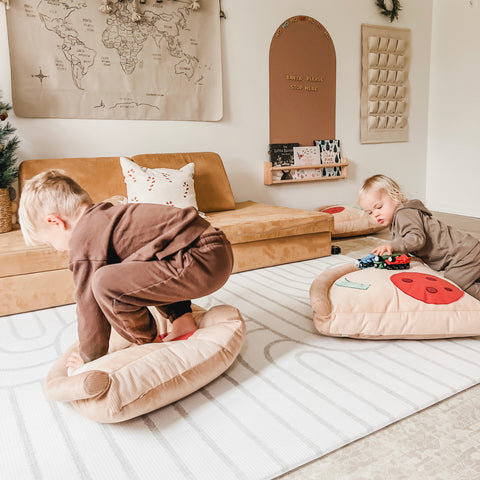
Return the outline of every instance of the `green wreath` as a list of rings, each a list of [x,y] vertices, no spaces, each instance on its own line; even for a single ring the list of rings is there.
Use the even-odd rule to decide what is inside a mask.
[[[376,0],[376,4],[379,9],[380,9],[380,13],[385,16],[388,17],[390,22],[393,22],[394,19],[398,20],[398,13],[402,8],[399,0],[391,0],[392,2],[392,8],[388,9],[385,4],[385,0]]]

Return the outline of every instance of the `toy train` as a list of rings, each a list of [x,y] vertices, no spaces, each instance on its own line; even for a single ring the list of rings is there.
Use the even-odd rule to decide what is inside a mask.
[[[407,254],[387,255],[379,256],[374,254],[370,254],[357,260],[356,264],[358,268],[364,269],[371,267],[382,269],[395,270],[401,270],[410,268],[411,257]]]

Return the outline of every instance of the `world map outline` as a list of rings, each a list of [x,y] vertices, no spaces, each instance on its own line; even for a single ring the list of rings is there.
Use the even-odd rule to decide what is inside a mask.
[[[33,100],[32,89],[62,82],[65,87],[65,72],[70,74],[72,91],[83,92],[82,96],[74,96],[82,101],[80,118],[132,118],[214,120],[221,118],[221,70],[220,49],[215,45],[204,46],[199,44],[208,37],[202,30],[205,23],[205,16],[201,17],[189,8],[191,1],[179,0],[142,6],[141,17],[137,22],[131,17],[136,5],[133,0],[126,0],[110,3],[112,9],[108,14],[99,13],[99,4],[92,4],[90,0],[40,0],[35,7],[27,0],[17,8],[22,12],[24,19],[14,22],[7,16],[8,31],[20,29],[20,25],[30,25],[37,30],[36,37],[45,42],[47,37],[56,39],[56,52],[50,47],[50,57],[55,56],[55,72],[49,71],[44,63],[31,64],[28,76],[38,80],[36,88],[22,79],[25,89],[25,102]],[[103,75],[108,68],[111,73],[114,87],[105,92],[91,86],[107,82],[99,77],[94,84],[91,75]],[[96,114],[91,112],[103,109],[143,110],[133,114]],[[174,100],[177,104],[182,95],[186,98],[185,114],[175,112]],[[209,99],[213,100],[211,109],[213,113],[195,112],[195,108],[208,104]],[[60,113],[46,116],[70,117]],[[147,108],[159,112],[145,114]],[[21,67],[25,77],[26,64]],[[38,90],[47,98],[45,90]],[[174,93],[169,103],[168,96]],[[18,57],[25,57],[20,51]],[[63,92],[66,88],[56,89]]]
[[[187,18],[191,11],[186,7],[181,7],[171,13],[163,13],[157,14],[149,10],[144,11],[142,20],[137,22],[131,19],[131,12],[128,1],[121,1],[113,4],[111,13],[107,14],[106,22],[107,26],[102,35],[102,42],[106,48],[111,48],[117,50],[123,71],[127,74],[133,73],[139,60],[137,55],[141,52],[143,43],[151,37],[159,49],[161,40],[165,40],[169,54],[181,60],[175,66],[175,73],[184,75],[189,79],[193,78],[198,60],[195,56],[190,56],[182,50],[179,40],[180,33],[187,28]],[[82,0],[41,0],[37,7],[39,17],[46,29],[56,34],[63,41],[62,50],[72,69],[72,78],[76,87],[82,89],[81,82],[82,78],[94,64],[97,53],[93,48],[89,48],[79,37],[79,33],[68,19],[74,13],[86,7],[86,2]],[[174,33],[170,34],[165,30],[160,30],[157,24],[159,20],[166,23],[172,23],[176,26]]]

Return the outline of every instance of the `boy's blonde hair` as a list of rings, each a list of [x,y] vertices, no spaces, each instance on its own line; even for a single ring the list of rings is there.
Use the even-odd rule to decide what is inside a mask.
[[[19,221],[24,239],[28,245],[35,245],[39,243],[36,237],[40,229],[46,227],[46,217],[50,214],[56,214],[67,220],[75,219],[83,205],[93,203],[89,194],[62,170],[53,169],[39,174],[24,183],[21,193],[19,205]]]
[[[387,176],[379,174],[367,178],[364,182],[358,193],[358,202],[362,199],[368,191],[373,190],[382,191],[390,197],[397,206],[404,204],[408,201],[408,199],[399,186],[394,180]]]

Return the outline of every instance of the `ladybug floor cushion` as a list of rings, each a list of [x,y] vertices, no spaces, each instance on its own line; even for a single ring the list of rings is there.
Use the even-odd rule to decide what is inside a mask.
[[[314,323],[317,330],[325,335],[373,339],[416,339],[476,336],[480,335],[480,302],[466,293],[454,284],[444,279],[441,273],[434,271],[417,259],[413,258],[409,270],[394,270],[374,268],[359,269],[354,262],[330,269],[318,276],[310,287],[310,299],[314,314]]]
[[[139,345],[132,345],[113,331],[108,354],[81,367],[70,377],[64,363],[77,344],[71,346],[55,363],[48,374],[44,387],[48,397],[53,400],[70,402],[75,409],[88,418],[102,423],[114,423],[130,419],[154,410],[178,400],[194,392],[219,376],[231,365],[239,353],[245,337],[245,324],[238,310],[228,305],[218,305],[206,311],[197,308],[194,312],[194,318],[199,328],[185,340]],[[159,328],[159,332],[165,332],[168,322],[165,318],[155,315]]]
[[[340,205],[330,205],[317,208],[316,210],[325,213],[332,214],[334,221],[334,229],[332,232],[332,238],[339,238],[363,235],[371,234],[379,231],[386,227],[379,224],[358,206],[344,205]]]

